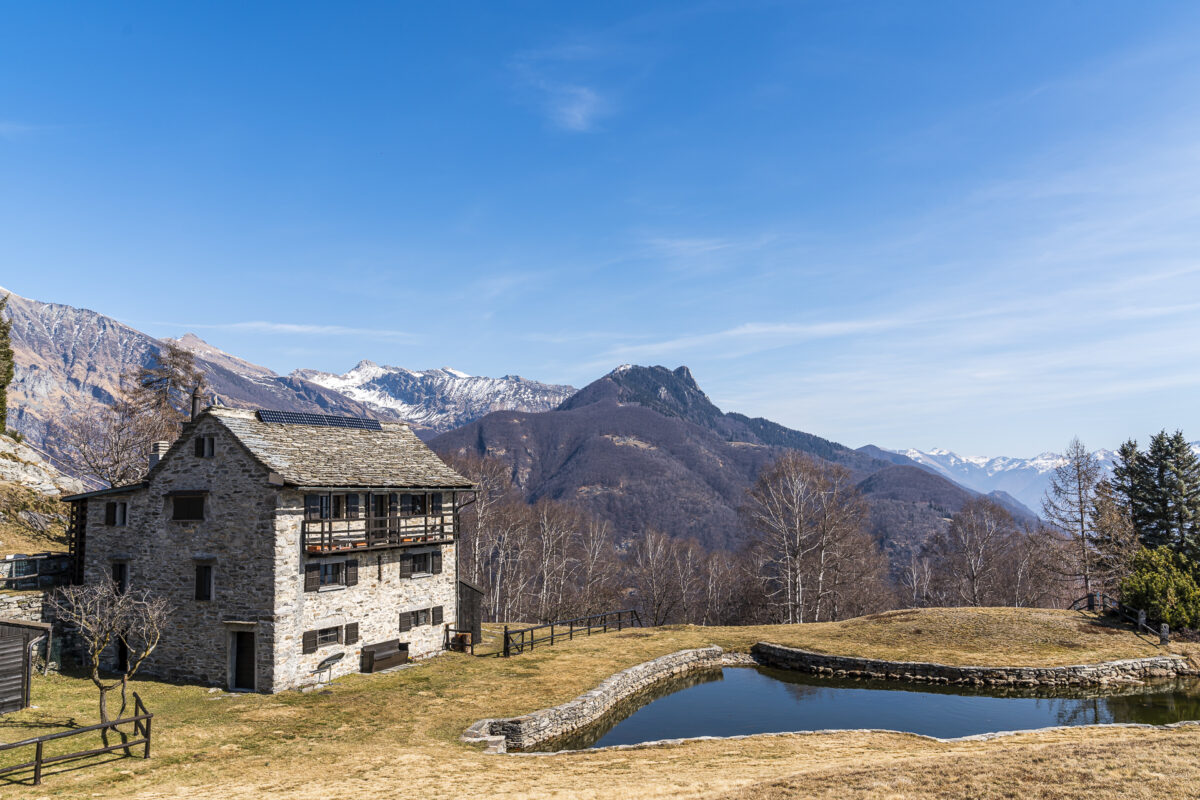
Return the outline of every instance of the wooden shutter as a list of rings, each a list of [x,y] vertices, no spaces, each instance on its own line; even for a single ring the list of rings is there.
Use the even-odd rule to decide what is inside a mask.
[[[359,639],[359,624],[358,622],[346,624],[344,632],[344,643],[347,645],[352,645],[357,643]]]
[[[116,502],[107,502],[105,505],[105,525],[116,525]]]
[[[317,644],[318,631],[314,630],[303,632],[302,641],[302,652],[305,654],[315,653],[318,649]]]
[[[320,564],[316,562],[305,563],[304,574],[304,592],[318,591],[320,587]]]
[[[413,626],[413,612],[405,611],[400,612],[399,625],[399,630],[402,632],[410,631]]]
[[[358,582],[358,560],[349,560],[345,562],[345,586],[355,586]]]
[[[305,508],[305,518],[311,520],[321,519],[321,496],[314,494],[306,494],[304,498]]]
[[[443,556],[440,548],[430,553],[430,572],[433,574],[440,574],[442,571]]]
[[[196,437],[194,440],[194,453],[196,457],[205,457],[205,441],[204,437]]]
[[[399,576],[402,578],[411,578],[413,574],[413,561],[412,554],[401,554],[399,561]]]
[[[433,608],[431,613],[433,625],[439,625],[443,624],[444,614],[444,606],[438,606]]]

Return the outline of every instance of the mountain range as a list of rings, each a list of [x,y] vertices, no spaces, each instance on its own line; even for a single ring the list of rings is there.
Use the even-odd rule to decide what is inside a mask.
[[[121,390],[121,378],[140,365],[152,363],[167,341],[172,341],[194,354],[196,366],[203,372],[211,400],[224,405],[387,419],[410,419],[418,433],[427,437],[497,409],[545,410],[573,392],[571,387],[547,385],[517,377],[477,378],[449,369],[418,372],[363,363],[343,377],[304,369],[285,376],[220,350],[191,333],[172,340],[160,340],[95,311],[28,299],[0,289],[0,294],[10,294],[7,313],[11,319],[15,374],[9,389],[9,426],[23,434],[31,444],[52,457],[59,455],[57,425],[65,416],[110,402]]]
[[[531,502],[544,498],[573,501],[610,522],[619,536],[651,528],[720,548],[738,545],[738,509],[759,471],[786,450],[799,450],[848,468],[869,502],[872,529],[897,562],[948,523],[949,516],[978,494],[894,453],[885,459],[766,420],[720,411],[701,390],[688,369],[624,365],[579,391],[551,412],[496,412],[430,440],[431,447],[445,455],[480,455],[500,459],[509,466],[515,484]],[[993,495],[1024,522],[1034,522],[1031,514],[1008,496]]]
[[[909,449],[891,452],[975,491],[986,493],[1001,491],[1014,497],[1027,508],[1040,512],[1043,498],[1049,487],[1053,471],[1065,462],[1061,454],[1047,452],[1031,458],[961,456],[948,450],[938,449],[927,451]],[[1116,453],[1108,449],[1100,449],[1092,453],[1107,473],[1111,473]],[[1190,447],[1200,455],[1200,442],[1193,442]]]

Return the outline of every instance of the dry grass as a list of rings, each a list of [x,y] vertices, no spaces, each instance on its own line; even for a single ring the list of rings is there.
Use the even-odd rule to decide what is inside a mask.
[[[988,609],[905,612],[828,625],[728,628],[673,627],[593,636],[507,660],[449,654],[392,675],[347,677],[324,693],[222,696],[202,688],[143,681],[136,687],[156,716],[155,757],[149,761],[128,759],[50,776],[39,790],[0,785],[2,796],[194,798],[288,797],[300,800],[377,793],[447,797],[707,797],[743,792],[744,796],[983,797],[1022,796],[1066,797],[1098,784],[1108,796],[1140,796],[1139,771],[1152,774],[1162,796],[1181,796],[1200,784],[1200,764],[1177,755],[1200,746],[1200,730],[1089,729],[949,744],[898,734],[838,733],[691,742],[674,746],[542,756],[488,756],[456,739],[476,718],[523,713],[570,699],[619,669],[674,650],[714,643],[737,650],[764,640],[853,655],[930,659],[962,664],[1065,664],[1154,654],[1160,649],[1126,631],[1105,631],[1082,614]],[[85,725],[95,718],[94,692],[86,681],[53,675],[36,681],[34,691],[39,708],[0,718],[0,739],[12,741],[72,722]],[[1018,790],[1044,784],[1057,795]],[[1168,781],[1179,791],[1161,791]]]
[[[16,553],[33,553],[66,549],[65,505],[55,498],[45,496],[25,487],[0,480],[0,556]],[[35,530],[20,520],[19,515],[21,511],[31,511],[57,518],[50,529],[44,532]]]

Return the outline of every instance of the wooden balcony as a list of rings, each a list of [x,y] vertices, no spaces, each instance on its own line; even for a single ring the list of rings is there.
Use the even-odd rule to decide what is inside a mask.
[[[302,523],[302,544],[304,551],[310,553],[339,552],[406,547],[430,544],[452,543],[454,539],[453,513],[410,516],[369,517],[354,519],[305,519]]]

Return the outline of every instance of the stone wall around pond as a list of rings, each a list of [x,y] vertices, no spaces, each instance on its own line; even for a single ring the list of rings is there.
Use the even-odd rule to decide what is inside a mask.
[[[1095,664],[1054,667],[999,667],[955,666],[922,662],[897,662],[875,659],[830,655],[762,642],[751,647],[751,653],[759,663],[767,666],[838,677],[866,678],[963,685],[1032,687],[1039,686],[1098,685],[1112,682],[1133,681],[1197,674],[1184,657],[1171,655],[1113,661]]]
[[[513,718],[481,720],[472,725],[462,737],[462,741],[486,745],[488,752],[503,753],[509,748],[526,749],[545,741],[569,734],[597,720],[620,701],[668,677],[699,668],[717,666],[722,663],[723,650],[715,645],[710,647],[679,651],[634,666],[610,676],[593,689],[564,704]]]

